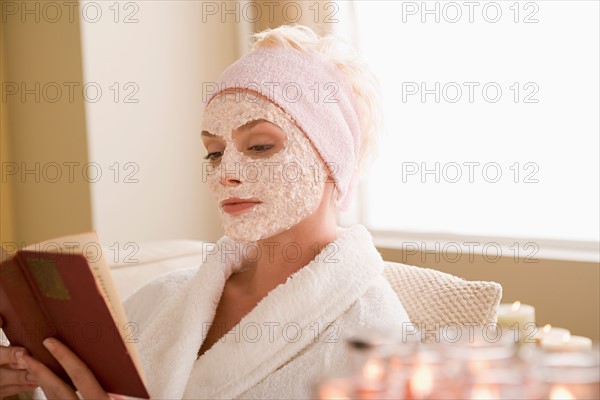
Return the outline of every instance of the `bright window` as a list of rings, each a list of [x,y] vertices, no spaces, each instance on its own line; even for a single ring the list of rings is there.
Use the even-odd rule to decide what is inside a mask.
[[[356,25],[354,40],[382,83],[386,124],[378,158],[363,189],[363,223],[371,229],[395,231],[591,242],[599,241],[599,131],[599,3],[590,1],[484,2],[426,2],[358,1],[353,3],[353,18],[340,20],[339,32],[351,32],[348,26]]]

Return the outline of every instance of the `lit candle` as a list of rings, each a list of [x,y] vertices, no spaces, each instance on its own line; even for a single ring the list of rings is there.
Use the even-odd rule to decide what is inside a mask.
[[[373,358],[368,360],[365,364],[362,369],[362,374],[366,382],[371,383],[380,384],[383,380],[385,376],[385,367],[382,362],[382,361],[376,358]]]
[[[477,385],[472,389],[470,398],[474,400],[492,400],[500,398],[496,390],[491,387],[484,385]]]
[[[498,310],[498,316],[497,323],[499,327],[513,330],[519,333],[519,338],[523,339],[524,335],[522,334],[526,327],[534,323],[535,323],[535,309],[532,305],[522,304],[518,301],[511,304],[500,304]]]
[[[329,400],[338,399],[343,400],[348,399],[352,399],[352,395],[351,382],[345,379],[341,378],[333,378],[324,381],[319,384],[317,389],[317,393],[318,399],[325,400]]]
[[[537,375],[540,385],[539,398],[558,400],[569,399],[600,399],[600,361],[597,351],[546,351],[540,352],[536,362]],[[566,348],[563,343],[561,349]]]
[[[566,329],[562,328],[554,327],[547,323],[543,328],[538,328],[538,329],[534,337],[536,343],[541,344],[541,341],[547,338],[553,337],[562,338],[566,336],[566,335],[570,335],[570,331]]]
[[[561,385],[557,385],[552,388],[549,398],[551,400],[575,400],[575,398],[571,392],[565,387]]]
[[[569,333],[559,336],[551,336],[543,338],[541,342],[541,347],[546,350],[553,351],[588,351],[592,349],[592,340],[589,338],[581,336],[573,336]]]
[[[375,399],[380,398],[385,391],[386,368],[381,359],[375,357],[368,360],[361,369],[360,380],[357,385],[356,392],[357,399]]]
[[[433,378],[431,369],[425,363],[420,363],[415,369],[413,375],[410,380],[410,390],[413,399],[424,399],[428,397],[433,390]]]

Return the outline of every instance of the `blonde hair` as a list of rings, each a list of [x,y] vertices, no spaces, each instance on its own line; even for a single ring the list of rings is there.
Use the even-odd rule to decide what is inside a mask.
[[[383,124],[381,105],[381,85],[367,63],[361,60],[355,49],[347,42],[341,38],[332,34],[320,36],[310,28],[303,25],[295,24],[293,25],[283,25],[273,29],[267,29],[251,36],[252,49],[264,47],[287,46],[308,54],[315,54],[325,60],[332,62],[342,73],[350,84],[355,95],[359,110],[359,118],[361,129],[361,147],[358,159],[357,166],[362,174],[375,157],[377,152],[378,136]]]

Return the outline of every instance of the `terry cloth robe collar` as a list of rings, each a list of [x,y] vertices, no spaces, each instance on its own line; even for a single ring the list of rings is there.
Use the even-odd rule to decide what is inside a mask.
[[[197,360],[197,353],[205,338],[216,311],[226,281],[232,273],[240,268],[240,246],[226,236],[222,236],[210,252],[210,245],[206,248],[208,255],[202,265],[169,275],[179,283],[176,290],[153,297],[155,306],[147,324],[140,329],[137,342],[149,392],[153,398],[236,398],[278,369],[308,346],[355,302],[383,272],[384,262],[373,244],[371,235],[363,225],[355,225],[349,228],[337,227],[337,239],[328,245],[308,264],[290,276],[287,281],[273,289],[235,326]]]

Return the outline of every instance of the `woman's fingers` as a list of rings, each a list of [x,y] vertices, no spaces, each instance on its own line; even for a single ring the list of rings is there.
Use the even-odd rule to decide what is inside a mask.
[[[37,385],[12,385],[8,386],[0,386],[0,397],[12,396],[13,395],[18,394],[23,392],[32,391],[36,389]]]
[[[54,357],[62,366],[65,370],[82,396],[87,399],[110,399],[109,395],[103,389],[92,372],[82,360],[66,346],[56,339],[50,338],[44,340],[43,344]]]
[[[128,399],[124,396],[116,394],[108,394],[109,398],[112,400],[125,400]]]
[[[22,351],[22,354],[27,354],[27,350],[21,347],[5,346],[0,346],[0,365],[9,365],[11,364],[18,365],[22,368],[23,367],[18,358],[18,354]]]
[[[27,353],[27,350],[25,348],[16,346],[0,346],[0,365],[9,365],[12,367],[16,367],[19,365],[17,357],[17,353],[21,351],[24,353]],[[2,327],[3,323],[1,314],[0,317],[0,328]]]
[[[0,346],[0,397],[9,396],[28,391],[32,391],[38,386],[30,373],[25,369],[25,365],[21,362],[18,356],[20,354],[27,354],[27,350],[22,347],[10,346]],[[0,315],[0,328],[3,324],[2,317]]]
[[[0,396],[7,396],[26,391],[34,390],[37,386],[41,386],[47,398],[57,398],[79,400],[73,388],[56,375],[42,363],[27,354],[26,349],[20,347],[0,346],[0,381],[5,384],[0,386]],[[89,368],[67,347],[56,339],[51,338],[44,340],[44,345],[65,370],[80,394],[87,399],[121,399],[121,396],[107,394],[101,386]],[[0,328],[4,324],[0,314]],[[19,368],[25,368],[23,370],[8,368],[8,366]]]
[[[26,370],[22,370],[2,367],[0,367],[0,381],[4,384],[1,386],[8,385],[38,385],[34,378],[33,375]]]
[[[77,396],[71,387],[61,379],[54,374],[48,367],[31,356],[25,355],[23,358],[28,370],[35,378],[47,398],[51,399],[55,398],[64,399],[78,400]]]

